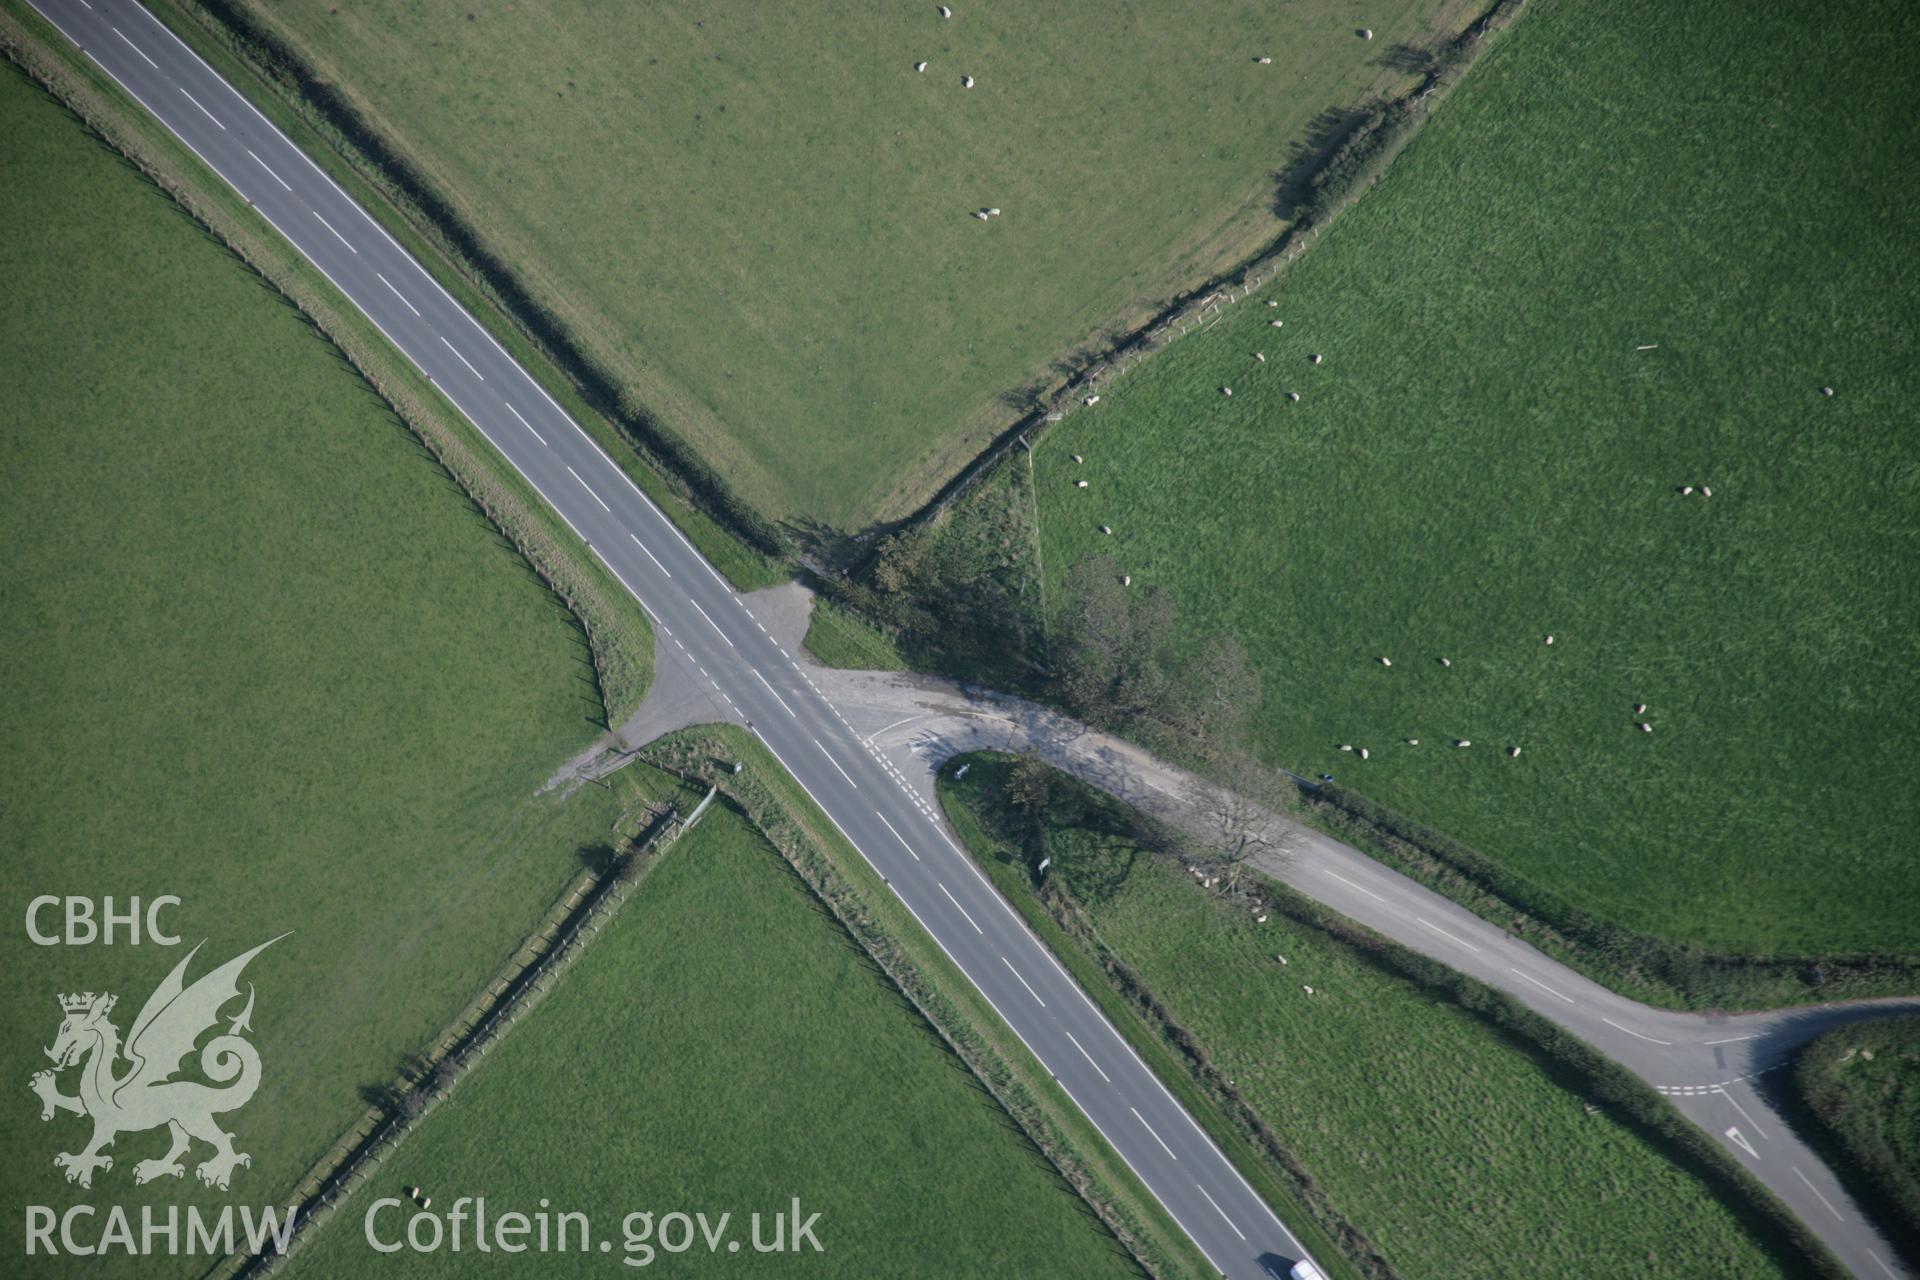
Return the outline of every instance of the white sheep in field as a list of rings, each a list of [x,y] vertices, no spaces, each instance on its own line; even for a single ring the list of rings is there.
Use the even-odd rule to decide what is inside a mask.
[[[1264,364],[1266,361],[1263,353],[1259,352],[1254,352],[1253,355],[1257,362]]]
[[[1361,37],[1366,40],[1371,40],[1375,37],[1372,29],[1361,29],[1359,33]]]
[[[1311,363],[1317,366],[1323,362],[1323,356],[1318,353],[1313,353],[1309,358]]]
[[[1273,62],[1270,56],[1258,56],[1254,58],[1254,62],[1259,65],[1269,65]]]
[[[1443,668],[1450,668],[1452,664],[1450,659],[1444,656],[1437,659]]]
[[[1078,454],[1070,455],[1072,460],[1076,464],[1083,464],[1084,460],[1083,456]]]
[[[1083,479],[1075,482],[1075,487],[1079,489],[1084,489],[1088,487],[1088,481]]]
[[[1420,743],[1420,739],[1414,737],[1410,737],[1404,740],[1408,746],[1418,746]]]
[[[1459,739],[1454,741],[1454,745],[1458,748],[1467,748],[1471,746],[1471,740],[1465,739]]]
[[[1104,525],[1100,525],[1100,532],[1104,535],[1111,536],[1113,532],[1110,526]]]
[[[1091,407],[1097,404],[1100,400],[1100,396],[1096,394],[1085,397],[1083,402],[1087,407]]]
[[[929,63],[926,61],[919,61],[914,64],[914,68],[917,73],[923,73],[928,69]]]
[[[1363,761],[1368,760],[1369,758],[1369,750],[1363,747],[1359,749],[1358,754]]]
[[[988,214],[983,210],[977,210],[972,212],[971,216],[984,222],[988,220]]]
[[[989,216],[997,217],[1001,215],[1001,210],[997,207],[989,207],[986,211]]]
[[[1643,733],[1651,733],[1654,731],[1651,723],[1643,721],[1637,725]]]
[[[1269,321],[1270,327],[1279,328],[1283,327],[1284,323],[1282,320],[1277,319]],[[1277,305],[1277,303],[1270,303],[1270,305]]]
[[[1384,656],[1380,656],[1377,661],[1384,667],[1391,667],[1392,663],[1390,657]]]
[[[1712,495],[1711,487],[1703,485],[1700,491],[1702,496],[1709,499]]]
[[[1300,399],[1300,394],[1296,391],[1288,391],[1287,396],[1288,402],[1297,403]]]
[[[1223,395],[1227,397],[1232,397],[1233,392],[1230,386],[1222,386],[1220,389]]]
[[[1821,394],[1825,397],[1833,397],[1836,391],[1830,386],[1826,386],[1821,389]]]
[[[1351,744],[1340,744],[1337,749],[1343,752],[1352,752],[1354,749]]]
[[[1694,487],[1690,485],[1680,487],[1679,491],[1682,496],[1691,496],[1694,492]]]
[[[971,89],[975,84],[974,78],[970,75],[963,75],[961,82],[964,88]]]
[[[1123,587],[1130,587],[1132,580],[1131,575],[1123,575],[1121,580]]]
[[[1555,637],[1551,634],[1549,634],[1544,637],[1544,643],[1549,646],[1555,643]]]
[[[1522,750],[1520,746],[1515,745],[1508,748],[1507,753],[1510,758],[1516,758],[1520,756]]]
[[[1302,988],[1306,995],[1310,996],[1314,995],[1314,988],[1309,985],[1303,984],[1303,988]]]
[[[1648,709],[1648,705],[1644,703],[1636,703],[1633,708],[1634,715],[1644,715]]]
[[[936,7],[938,13],[944,19],[949,19],[953,16],[952,11],[948,6],[943,4]]]
[[[1287,965],[1288,962],[1284,955],[1276,954],[1275,958],[1278,963],[1283,966]]]

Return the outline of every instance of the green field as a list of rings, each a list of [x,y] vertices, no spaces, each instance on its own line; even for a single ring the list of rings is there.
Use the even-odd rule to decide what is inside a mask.
[[[905,513],[1021,412],[1001,397],[1053,376],[1048,364],[1149,303],[1191,287],[1274,234],[1276,182],[1322,112],[1410,82],[1386,64],[1400,42],[1428,43],[1464,20],[1460,0],[1319,0],[1281,12],[1253,0],[1209,4],[1203,13],[1137,0],[1095,7],[962,6],[944,23],[932,3],[692,6],[579,0],[457,11],[407,0],[352,6],[321,0],[248,3],[243,7],[283,39],[439,192],[585,353],[631,396],[687,439],[751,502],[774,518],[852,528]],[[1004,211],[989,223],[969,216],[988,205]]]
[[[1815,1123],[1802,1129],[1830,1156],[1830,1162],[1861,1199],[1867,1214],[1886,1228],[1909,1258],[1920,1256],[1920,1017],[1906,1016],[1861,1023],[1832,1031],[1805,1046],[1796,1057],[1787,1084],[1800,1109],[1811,1113]]]
[[[375,1198],[418,1184],[442,1214],[460,1196],[485,1196],[493,1213],[541,1204],[583,1212],[620,1257],[627,1213],[732,1213],[734,1238],[749,1240],[749,1214],[788,1208],[793,1197],[821,1216],[815,1232],[824,1252],[708,1256],[705,1250],[654,1259],[666,1273],[838,1276],[1133,1275],[1131,1261],[764,841],[730,809],[720,807],[666,854],[552,996],[474,1070],[300,1257],[294,1273],[329,1277],[473,1275],[488,1263],[472,1254],[377,1254],[366,1244],[362,1217]],[[543,1256],[540,1275],[609,1275],[621,1270],[596,1253]],[[390,1211],[376,1223],[390,1237],[405,1221]]]
[[[1916,699],[1920,694],[1920,439],[1908,428],[1920,393],[1920,187],[1910,59],[1920,15],[1911,5],[1593,5],[1537,0],[1437,112],[1378,185],[1273,285],[1129,374],[1046,437],[1036,456],[1049,593],[1088,556],[1109,553],[1137,584],[1171,588],[1192,635],[1227,631],[1247,645],[1264,683],[1260,747],[1273,762],[1338,780],[1455,837],[1583,908],[1644,932],[1736,950],[1798,953],[1920,948]],[[1336,746],[1370,746],[1368,764]]]
[[[228,1202],[194,1181],[133,1189],[132,1164],[165,1149],[165,1133],[124,1134],[90,1192],[66,1185],[51,1158],[84,1145],[85,1123],[65,1114],[45,1126],[25,1086],[61,1022],[61,992],[114,991],[121,1033],[186,948],[33,946],[21,925],[33,895],[183,899],[164,921],[190,945],[207,940],[194,974],[290,929],[247,973],[258,989],[252,1024],[266,1073],[258,1096],[226,1119],[253,1164],[237,1173],[231,1198],[255,1205],[283,1192],[362,1110],[361,1086],[383,1083],[472,996],[579,869],[578,850],[604,841],[624,796],[591,788],[567,803],[535,795],[546,774],[595,735],[599,706],[578,630],[530,571],[307,322],[9,65],[0,74],[0,270],[10,301],[0,331],[4,562],[0,562],[0,761],[0,883],[13,923],[0,952],[11,981],[2,1069],[17,1095],[0,1113],[0,1141],[13,1156],[0,1187],[14,1236],[23,1204]]]
[[[1030,914],[1038,911],[1029,868],[1048,855],[1100,938],[1148,986],[1344,1215],[1401,1275],[1472,1278],[1600,1275],[1727,1278],[1783,1274],[1721,1202],[1607,1113],[1587,1114],[1582,1098],[1492,1027],[1451,1001],[1437,1001],[1342,942],[1280,914],[1259,926],[1131,835],[1134,817],[1115,801],[1057,773],[1039,843],[1023,835],[1005,799],[1007,757],[977,757],[965,780],[942,779],[947,810],[997,885]],[[1083,982],[1104,980],[1084,944],[1055,928],[1047,932],[1058,949],[1081,948],[1085,963],[1071,959]]]

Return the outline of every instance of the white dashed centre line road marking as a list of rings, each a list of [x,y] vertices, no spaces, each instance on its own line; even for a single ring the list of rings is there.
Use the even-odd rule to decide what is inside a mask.
[[[1387,901],[1384,897],[1327,868],[1320,868],[1325,874],[1379,901]]]
[[[787,712],[789,716],[797,719],[797,715],[766,679],[764,675],[756,668],[751,668],[752,672]]]
[[[1239,1229],[1214,1200],[1204,1187],[1196,1183],[1196,1187],[1220,1215],[1227,1224],[1243,1242],[1247,1239]]]
[[[1876,1253],[1869,1252],[1869,1255],[1886,1275],[1892,1280],[1900,1280],[1899,1275],[1891,1268],[1887,1262]]]
[[[226,126],[194,96],[182,86],[176,86],[207,118],[223,131],[226,131]]]
[[[154,69],[158,70],[157,64],[137,45],[127,37],[116,26],[112,28],[115,34]]]
[[[543,446],[547,444],[546,439],[509,403],[503,402],[509,411]]]
[[[1001,958],[1008,969],[1042,1008],[1046,1007],[1045,1002],[1004,955]]]
[[[1068,1038],[1100,1075],[1103,1080],[1111,1085],[1111,1080],[1071,1032],[1065,1032]]]
[[[1844,1217],[1834,1206],[1813,1184],[1800,1169],[1797,1165],[1792,1167],[1793,1172],[1834,1216],[1838,1220],[1845,1221]]]
[[[1163,1149],[1169,1156],[1177,1161],[1178,1157],[1171,1150],[1164,1141],[1138,1111],[1136,1108],[1130,1106],[1129,1110],[1131,1111],[1147,1131]],[[1219,1207],[1216,1205],[1216,1209]]]
[[[421,314],[413,305],[382,273],[376,271],[376,276],[409,310],[417,319]]]
[[[920,860],[918,855],[886,818],[876,810],[876,815],[909,853],[916,862]]]
[[[444,335],[440,335],[440,339],[450,352],[454,354],[469,371],[478,379],[484,382],[484,377],[458,350]]]
[[[1416,915],[1414,919],[1418,923],[1475,953],[1479,953],[1481,948]]]
[[[1703,1042],[1707,1046],[1715,1046],[1750,1040],[1758,1038],[1758,1032],[1756,1034]]]
[[[812,740],[819,751],[835,768],[848,783],[858,789],[858,785],[824,746],[816,738]]]
[[[689,602],[709,624],[712,628],[731,648],[735,647],[733,643],[711,618],[697,602],[689,598]],[[850,783],[852,779],[848,779]],[[816,739],[816,746],[818,744]]]
[[[935,882],[942,892],[976,931],[983,936],[984,932],[965,909],[942,883]]]
[[[1612,1027],[1640,1039],[1657,1045],[1670,1046],[1672,1042],[1651,1037],[1617,1023],[1608,1018],[1603,1017],[1602,1021]]]
[[[605,511],[610,511],[610,509],[585,480],[579,476],[569,464],[566,469],[581,486]]]
[[[292,189],[289,184],[263,160],[249,149],[247,154],[278,183],[289,193]]]
[[[316,210],[310,210],[314,215],[344,246],[357,255],[357,249],[329,222]]]
[[[642,542],[636,536],[630,532],[630,537],[634,542],[648,557],[663,574],[670,579],[674,576],[666,568]]]
[[[1568,1003],[1576,1003],[1572,998],[1563,994],[1516,968],[1510,967],[1510,971],[1543,990]]]

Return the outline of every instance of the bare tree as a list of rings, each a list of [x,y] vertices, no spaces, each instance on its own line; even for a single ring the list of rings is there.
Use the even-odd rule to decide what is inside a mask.
[[[1297,790],[1290,778],[1243,756],[1234,758],[1223,767],[1225,785],[1196,780],[1189,797],[1200,817],[1199,841],[1208,852],[1225,864],[1228,886],[1237,890],[1246,864],[1263,855],[1288,858],[1295,850],[1294,835],[1298,828],[1289,816],[1298,806]]]

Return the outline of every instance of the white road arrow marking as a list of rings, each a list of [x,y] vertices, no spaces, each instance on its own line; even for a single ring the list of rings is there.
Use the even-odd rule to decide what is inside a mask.
[[[1758,1155],[1754,1148],[1742,1134],[1737,1127],[1729,1127],[1725,1132],[1726,1137],[1745,1152],[1751,1158],[1758,1160]]]

